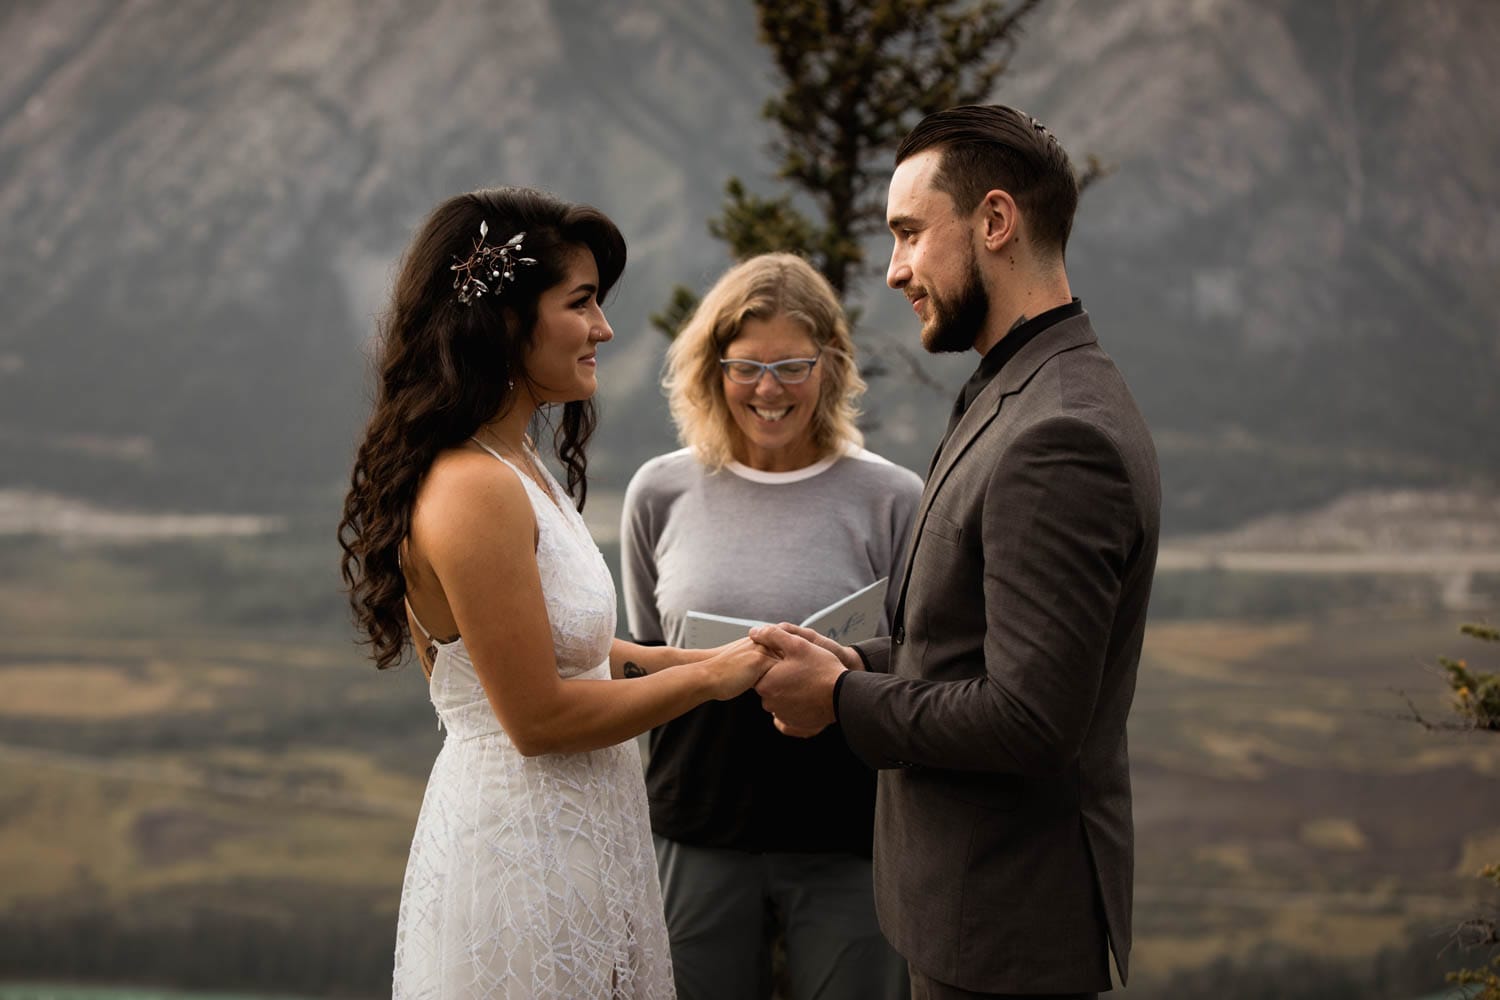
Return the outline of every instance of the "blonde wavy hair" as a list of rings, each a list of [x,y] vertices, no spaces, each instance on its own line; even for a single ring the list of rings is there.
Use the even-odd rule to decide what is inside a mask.
[[[809,429],[819,458],[863,444],[863,436],[856,425],[858,397],[867,389],[854,361],[854,348],[847,319],[830,283],[804,259],[791,253],[771,253],[752,257],[730,268],[714,285],[679,332],[668,351],[663,383],[680,440],[708,468],[717,471],[733,460],[742,436],[727,406],[719,361],[728,345],[738,337],[746,319],[770,320],[784,316],[802,325],[820,350],[821,390]]]

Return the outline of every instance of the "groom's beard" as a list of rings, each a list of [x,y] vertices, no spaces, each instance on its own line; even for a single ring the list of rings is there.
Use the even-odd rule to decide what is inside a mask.
[[[944,298],[929,290],[933,318],[922,332],[922,345],[930,353],[958,353],[971,349],[982,330],[990,309],[990,299],[977,264],[977,256],[971,246],[965,283],[954,298]]]

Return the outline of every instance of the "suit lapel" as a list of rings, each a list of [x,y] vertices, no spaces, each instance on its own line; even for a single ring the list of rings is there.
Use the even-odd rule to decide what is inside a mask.
[[[977,436],[998,416],[1006,398],[1021,391],[1047,361],[1061,353],[1097,342],[1088,318],[1086,314],[1062,321],[1030,342],[1004,366],[972,403],[939,454],[925,486],[918,519],[924,518],[936,495],[957,462]]]
[[[1062,321],[1035,338],[1010,360],[974,400],[936,457],[923,491],[917,518],[917,528],[912,534],[906,556],[904,574],[892,627],[904,624],[907,596],[926,519],[936,495],[958,460],[977,437],[999,415],[1004,399],[1021,391],[1047,361],[1061,353],[1097,342],[1087,314]]]

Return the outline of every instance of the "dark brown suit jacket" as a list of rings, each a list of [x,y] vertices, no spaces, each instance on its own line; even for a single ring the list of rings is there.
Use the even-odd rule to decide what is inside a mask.
[[[1125,980],[1131,939],[1133,834],[1126,734],[1158,545],[1160,492],[1156,454],[1147,428],[1118,370],[1098,345],[1087,315],[1063,320],[1026,345],[973,401],[937,459],[923,496],[891,637],[858,644],[871,671],[846,674],[839,696],[839,720],[852,750],[880,772],[875,839],[876,896],[881,926],[893,945],[923,974],[970,991],[1014,993],[1077,992],[1109,989],[1109,947]]]

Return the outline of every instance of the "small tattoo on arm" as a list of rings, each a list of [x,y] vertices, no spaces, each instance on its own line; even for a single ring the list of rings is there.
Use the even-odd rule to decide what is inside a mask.
[[[622,672],[625,678],[645,677],[648,672],[633,661],[628,661],[623,665]]]

